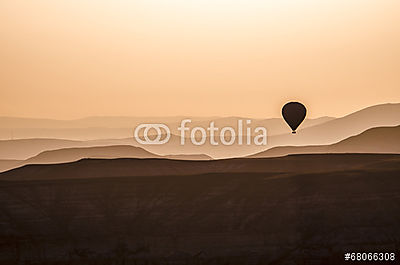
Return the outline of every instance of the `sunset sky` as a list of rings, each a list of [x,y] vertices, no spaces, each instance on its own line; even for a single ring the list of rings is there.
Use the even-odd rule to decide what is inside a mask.
[[[400,0],[154,0],[1,0],[0,5],[0,116],[11,116],[68,119],[90,116],[162,116],[183,115],[206,116],[247,116],[259,118],[279,117],[281,105],[290,100],[297,100],[307,104],[311,117],[326,116],[341,116],[367,106],[389,102],[400,102]]]

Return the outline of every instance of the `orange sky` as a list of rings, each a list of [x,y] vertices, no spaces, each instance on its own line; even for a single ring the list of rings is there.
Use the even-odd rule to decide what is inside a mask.
[[[276,117],[280,116],[280,108],[287,100],[300,100],[308,106],[310,117],[329,115],[340,116],[367,106],[387,102],[400,102],[400,1],[396,0],[204,0],[37,0],[33,1],[1,0],[0,5],[0,116],[40,117],[66,119],[97,115],[150,116],[175,115]]]

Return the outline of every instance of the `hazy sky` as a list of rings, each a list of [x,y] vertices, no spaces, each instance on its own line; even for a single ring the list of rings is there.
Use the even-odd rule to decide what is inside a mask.
[[[174,115],[219,116],[236,115],[258,117],[279,117],[282,104],[289,100],[299,100],[306,104],[312,117],[327,115],[340,116],[367,106],[387,102],[400,102],[400,0],[158,0],[0,0],[0,115],[67,119],[93,115],[154,116]]]

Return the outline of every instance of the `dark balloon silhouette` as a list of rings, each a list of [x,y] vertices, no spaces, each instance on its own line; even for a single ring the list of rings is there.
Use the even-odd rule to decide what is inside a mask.
[[[298,127],[302,122],[305,118],[306,114],[306,109],[304,105],[298,102],[290,102],[286,104],[285,104],[282,109],[282,115],[284,119],[290,127],[292,129],[292,133],[295,134]]]

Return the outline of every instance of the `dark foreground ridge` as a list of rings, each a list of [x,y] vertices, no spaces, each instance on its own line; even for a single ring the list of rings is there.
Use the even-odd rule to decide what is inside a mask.
[[[0,174],[0,264],[341,264],[345,252],[394,252],[399,250],[400,236],[400,155],[368,154],[297,155],[278,158],[258,159],[235,159],[216,161],[181,161],[162,159],[147,159],[83,160],[68,164],[26,166]]]
[[[101,159],[83,159],[73,162],[58,164],[37,164],[27,165],[1,173],[0,174],[0,180],[11,180],[15,181],[19,180],[72,179],[147,176],[192,175],[212,173],[241,173],[248,172],[261,173],[265,172],[288,173],[309,173],[338,171],[358,169],[368,167],[372,167],[376,169],[386,169],[386,162],[396,161],[400,162],[400,154],[297,154],[283,157],[263,158],[241,158],[205,161],[193,160],[175,160],[159,158],[151,158],[147,159],[135,158]],[[393,165],[396,169],[400,169],[395,162]]]

